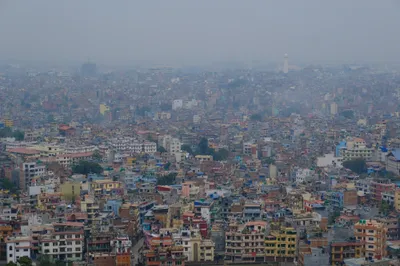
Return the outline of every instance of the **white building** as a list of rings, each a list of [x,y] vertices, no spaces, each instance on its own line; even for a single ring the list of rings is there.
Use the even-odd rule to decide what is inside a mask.
[[[295,182],[299,184],[310,180],[313,179],[314,171],[306,168],[302,169],[299,169],[296,171]]]
[[[143,152],[148,153],[155,153],[157,150],[157,146],[155,142],[141,142],[131,137],[115,137],[117,138],[113,138],[109,141],[109,145],[111,149],[118,152],[122,152],[139,153]]]
[[[175,99],[177,100],[173,100],[172,105],[172,109],[174,110],[181,109],[183,106],[183,100],[181,99]]]
[[[362,158],[368,161],[372,160],[374,155],[374,149],[372,148],[368,148],[364,139],[360,138],[352,138],[350,137],[346,139],[346,147],[341,148],[341,152],[339,153],[343,156],[343,161],[346,161],[358,158]]]
[[[330,111],[331,115],[337,115],[338,111],[338,105],[335,103],[331,103],[330,106]]]
[[[26,256],[27,257],[31,258],[31,245],[32,239],[29,237],[15,236],[17,237],[12,237],[7,239],[6,241],[7,245],[7,263],[11,262],[16,263],[18,259],[19,259]]]
[[[36,177],[40,177],[45,175],[46,171],[46,166],[42,164],[35,162],[26,162],[28,163],[23,163],[23,179],[21,183],[23,189],[27,191],[28,187],[34,185]]]
[[[181,152],[181,148],[182,144],[178,138],[173,138],[173,137],[169,135],[166,135],[162,137],[161,142],[162,143],[161,145],[172,155],[174,155]]]
[[[193,115],[193,123],[197,124],[201,122],[201,116],[199,115]]]

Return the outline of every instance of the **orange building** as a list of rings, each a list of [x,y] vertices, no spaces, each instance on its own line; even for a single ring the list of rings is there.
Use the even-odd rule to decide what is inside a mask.
[[[364,243],[365,255],[366,257],[370,257],[374,259],[380,259],[386,256],[386,247],[387,229],[384,223],[381,223],[375,220],[361,220],[355,224],[354,228],[354,232],[356,239]]]

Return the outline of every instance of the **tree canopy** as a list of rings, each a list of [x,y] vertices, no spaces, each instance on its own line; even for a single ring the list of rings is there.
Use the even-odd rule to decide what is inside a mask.
[[[185,151],[190,154],[193,154],[193,150],[191,149],[190,145],[185,144],[181,146],[181,150],[184,151]]]
[[[206,138],[202,138],[199,143],[197,147],[196,154],[203,155],[212,155],[214,160],[219,161],[225,160],[227,159],[229,155],[229,151],[223,148],[222,148],[217,151],[216,151],[212,148],[209,147],[208,141]]]
[[[103,169],[98,163],[86,161],[80,161],[78,164],[73,166],[72,169],[73,173],[76,174],[82,174],[86,175],[90,173],[92,173],[99,174],[103,172]]]
[[[167,150],[162,146],[158,146],[157,151],[161,153],[167,152]]]
[[[177,173],[170,173],[170,174],[163,176],[158,177],[157,180],[157,185],[171,185],[175,184],[175,180],[176,180]]]
[[[18,130],[14,130],[14,131],[10,128],[9,127],[5,127],[5,128],[0,129],[0,138],[13,137],[18,141],[20,141],[24,140],[25,133],[22,131]]]
[[[343,167],[347,168],[356,173],[359,174],[365,173],[367,170],[366,162],[365,159],[361,158],[358,158],[354,159],[343,162]]]

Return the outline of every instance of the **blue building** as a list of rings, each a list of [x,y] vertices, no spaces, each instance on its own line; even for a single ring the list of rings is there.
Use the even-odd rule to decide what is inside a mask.
[[[341,141],[336,147],[335,153],[335,157],[340,157],[341,155],[341,149],[346,148],[346,144],[347,145],[346,141]]]

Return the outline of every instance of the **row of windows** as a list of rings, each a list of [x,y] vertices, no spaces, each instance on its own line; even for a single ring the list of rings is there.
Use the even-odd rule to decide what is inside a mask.
[[[61,247],[60,252],[66,252],[64,251],[71,252],[73,251],[72,248],[67,248],[65,251],[65,248],[62,248]],[[76,253],[77,252],[80,252],[81,250],[81,248],[79,247],[77,248],[75,248]],[[45,249],[44,252],[45,253],[50,253],[50,250],[49,249]],[[59,252],[58,249],[53,249],[53,253],[57,253]]]

